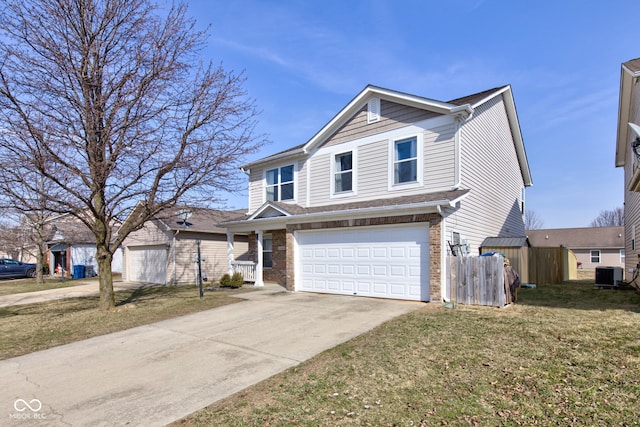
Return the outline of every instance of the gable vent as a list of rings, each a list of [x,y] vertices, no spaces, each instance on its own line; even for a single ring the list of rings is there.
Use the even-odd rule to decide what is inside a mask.
[[[380,119],[380,99],[378,98],[373,98],[368,101],[368,115],[367,122],[370,123],[378,122]]]

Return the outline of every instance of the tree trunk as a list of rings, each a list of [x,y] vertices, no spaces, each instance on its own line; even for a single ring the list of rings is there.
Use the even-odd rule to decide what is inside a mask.
[[[43,244],[39,243],[36,250],[36,284],[40,285],[44,283],[43,273],[44,257]]]
[[[35,226],[35,233],[36,255],[36,284],[40,285],[44,283],[43,273],[44,257],[44,247],[43,228],[42,221],[38,220]]]
[[[100,294],[99,310],[109,310],[115,307],[115,297],[113,288],[112,269],[111,265],[113,256],[109,248],[104,245],[97,247],[96,258],[98,265],[98,271]]]

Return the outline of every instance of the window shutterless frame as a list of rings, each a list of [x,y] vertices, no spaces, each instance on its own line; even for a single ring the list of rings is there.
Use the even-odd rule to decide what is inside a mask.
[[[401,138],[397,138],[389,141],[389,190],[393,191],[394,189],[421,186],[423,182],[423,140],[422,133]]]
[[[295,169],[294,165],[287,165],[276,168],[269,169],[265,171],[265,197],[266,201],[286,201],[295,199],[295,187],[294,185]]]
[[[354,150],[336,153],[331,156],[331,171],[332,175],[331,190],[332,196],[347,196],[355,193],[355,178],[356,154]]]

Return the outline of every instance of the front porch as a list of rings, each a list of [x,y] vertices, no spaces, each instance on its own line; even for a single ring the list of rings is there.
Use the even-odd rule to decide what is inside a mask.
[[[250,261],[234,260],[233,255],[234,236],[232,232],[227,232],[229,275],[237,272],[241,273],[245,281],[252,283],[256,286],[262,286],[266,283],[273,283],[284,287],[289,290],[287,278],[287,253],[293,254],[292,250],[287,250],[288,233],[284,228],[274,230],[266,230],[250,231],[248,241],[249,245],[248,254]]]

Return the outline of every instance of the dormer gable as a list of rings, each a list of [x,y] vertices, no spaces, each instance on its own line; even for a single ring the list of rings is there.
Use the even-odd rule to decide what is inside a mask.
[[[284,209],[270,202],[266,202],[249,217],[248,220],[253,220],[263,218],[267,218],[282,217],[291,216],[291,214]]]

